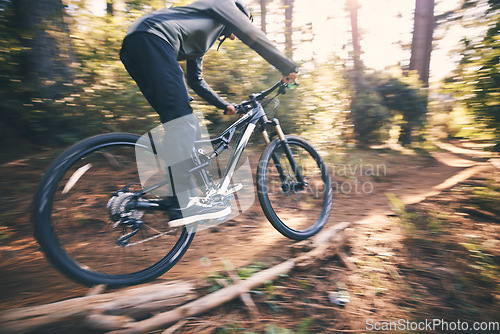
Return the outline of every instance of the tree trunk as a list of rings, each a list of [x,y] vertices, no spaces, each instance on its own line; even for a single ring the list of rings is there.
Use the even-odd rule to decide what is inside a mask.
[[[429,82],[429,71],[432,46],[433,32],[435,24],[434,15],[434,0],[416,0],[416,3],[414,17],[414,23],[413,36],[411,50],[411,55],[409,67],[410,70],[416,70],[422,83],[427,87]]]
[[[16,20],[14,23],[19,34],[21,43],[25,50],[21,60],[21,74],[28,89],[39,97],[54,99],[60,96],[66,84],[71,83],[74,78],[74,70],[71,66],[74,59],[68,26],[65,20],[65,12],[62,0],[12,0]]]
[[[401,125],[400,135],[399,133],[398,141],[401,145],[406,146],[411,144],[412,143],[413,135],[413,130],[415,126],[414,122],[408,121],[407,122]]]
[[[114,14],[114,9],[113,0],[106,0],[106,11],[107,15],[113,16]]]
[[[285,53],[288,57],[292,58],[293,52],[293,39],[292,41],[293,34],[293,1],[295,0],[284,0],[285,14]]]
[[[358,102],[363,99],[362,95],[366,89],[362,85],[363,68],[360,55],[361,55],[360,38],[358,23],[358,0],[346,0],[346,3],[349,13],[351,28],[352,56],[353,68],[349,71],[352,88],[351,97],[351,112],[350,116],[354,127],[354,137],[359,147],[363,147],[367,146],[369,141],[366,132],[367,132],[366,115],[367,110],[361,107],[361,103]]]
[[[261,29],[265,34],[267,31],[267,0],[260,0],[261,18]]]
[[[362,69],[362,65],[360,55],[361,55],[360,38],[359,30],[358,25],[358,0],[347,0],[349,9],[351,26],[352,41],[353,49],[353,64],[355,72],[355,76]]]

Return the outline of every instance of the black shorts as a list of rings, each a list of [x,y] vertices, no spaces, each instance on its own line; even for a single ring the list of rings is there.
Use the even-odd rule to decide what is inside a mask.
[[[150,104],[159,115],[162,123],[165,123],[172,120],[193,113],[192,109],[189,103],[189,97],[185,82],[183,73],[176,58],[175,51],[168,42],[153,34],[142,32],[138,32],[127,36],[124,41],[120,53],[120,58],[130,75],[135,81],[143,94]]]

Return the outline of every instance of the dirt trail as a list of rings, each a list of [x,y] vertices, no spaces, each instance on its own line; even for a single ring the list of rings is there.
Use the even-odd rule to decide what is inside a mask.
[[[378,228],[378,223],[385,224],[392,209],[385,193],[392,193],[407,203],[411,203],[446,186],[445,181],[469,167],[485,163],[449,152],[435,153],[433,158],[395,153],[388,150],[361,152],[347,159],[348,163],[332,166],[330,170],[335,172],[334,182],[334,205],[328,226],[344,221],[356,222],[360,226],[369,226],[368,230],[360,227],[358,233],[372,235]],[[32,194],[48,160],[41,156],[0,166],[2,196],[0,202],[2,208],[0,228],[4,227],[0,233],[7,236],[0,240],[0,309],[4,309],[43,304],[85,294],[87,289],[68,280],[58,272],[47,262],[34,239],[30,218],[30,205]],[[222,268],[220,259],[227,259],[236,267],[257,261],[272,261],[289,255],[288,245],[294,243],[279,234],[266,220],[256,200],[253,206],[244,214],[213,229],[206,230],[198,234],[183,259],[170,271],[160,278],[167,280],[200,278]],[[460,155],[469,152],[447,143],[442,149],[456,148]],[[363,241],[361,236],[353,245]]]

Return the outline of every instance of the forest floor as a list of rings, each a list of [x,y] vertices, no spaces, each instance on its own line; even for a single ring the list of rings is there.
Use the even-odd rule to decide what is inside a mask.
[[[306,272],[296,271],[255,291],[252,296],[259,310],[258,316],[251,316],[241,300],[236,300],[201,316],[189,319],[176,330],[181,333],[310,333],[412,330],[428,321],[443,321],[453,333],[453,326],[466,324],[470,331],[475,321],[493,327],[500,317],[500,169],[498,157],[491,158],[479,145],[465,141],[437,143],[434,149],[424,154],[394,146],[362,151],[354,151],[326,160],[333,175],[334,203],[328,226],[351,221],[346,252],[354,268],[347,269],[337,256],[324,259],[319,266]],[[84,295],[88,289],[68,280],[48,263],[33,236],[30,207],[33,194],[43,171],[53,158],[53,154],[42,154],[0,165],[0,208],[0,310],[44,304]],[[195,280],[203,291],[217,288],[216,278],[224,277],[227,265],[249,272],[270,266],[292,256],[291,246],[294,242],[283,237],[269,224],[256,201],[248,211],[234,219],[197,235],[183,259],[159,280]],[[340,291],[348,296],[349,302],[341,307],[329,299]],[[444,332],[443,327],[436,327],[436,332]]]

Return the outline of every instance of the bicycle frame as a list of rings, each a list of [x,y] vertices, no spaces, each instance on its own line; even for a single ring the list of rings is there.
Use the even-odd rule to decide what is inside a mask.
[[[284,83],[281,81],[269,89],[260,93],[251,95],[249,101],[245,101],[237,106],[240,111],[243,115],[225,130],[217,137],[209,140],[199,141],[195,142],[195,146],[192,157],[197,165],[188,172],[194,175],[199,172],[203,181],[205,186],[209,186],[211,181],[206,172],[205,167],[209,166],[217,156],[229,148],[229,144],[237,131],[245,128],[240,137],[236,139],[233,151],[225,168],[222,176],[211,195],[225,195],[227,191],[240,158],[248,142],[256,127],[259,126],[260,130],[267,145],[271,141],[265,126],[273,125],[275,129],[291,167],[301,187],[305,188],[306,184],[295,161],[285,136],[277,119],[268,120],[265,110],[259,101],[263,99],[273,91],[278,88],[284,87]],[[167,184],[171,181],[169,180],[164,180],[153,185],[137,193],[139,197]],[[156,203],[137,201],[134,208],[164,209]],[[274,153],[272,158],[275,165],[280,176],[281,182],[285,181],[286,177],[278,157]],[[202,162],[199,156],[205,153],[199,147],[204,144],[211,144],[214,149],[210,156],[205,155],[206,161]]]
[[[217,194],[225,194],[229,186],[231,178],[235,170],[241,156],[249,140],[255,129],[258,122],[267,119],[265,112],[261,104],[257,102],[257,105],[251,110],[245,114],[237,121],[223,132],[220,136],[210,141],[216,148],[211,156],[212,158],[220,154],[224,150],[229,148],[229,143],[237,130],[245,128],[241,136],[235,141],[234,146],[235,146],[228,163],[225,169],[222,177],[218,184]]]

